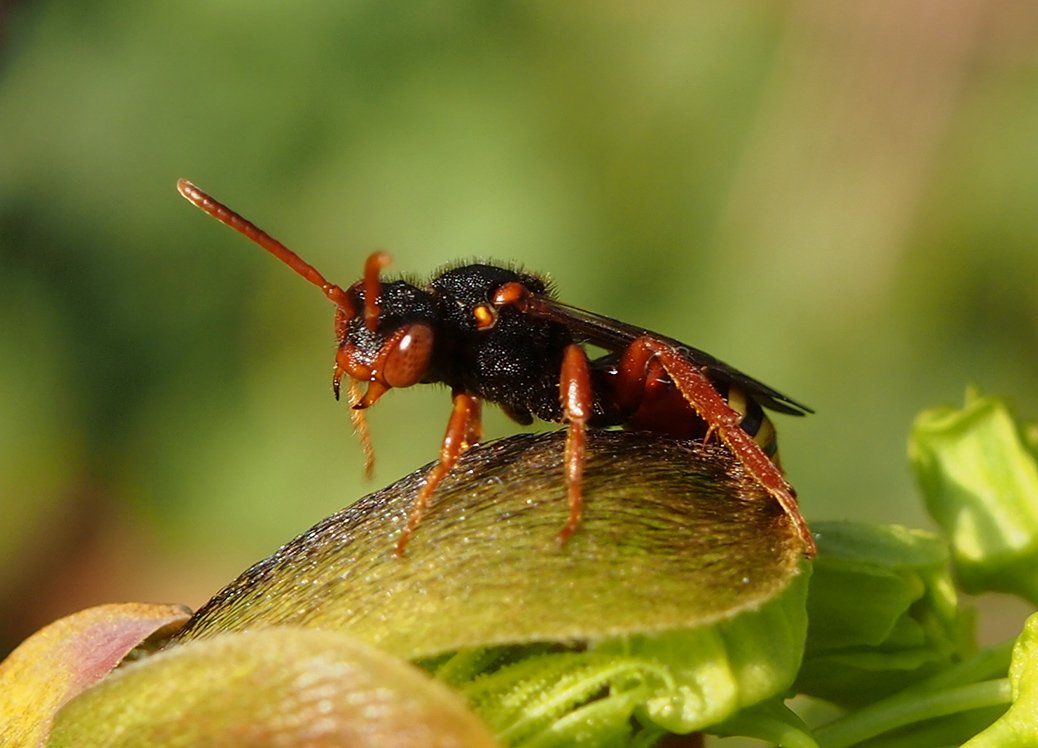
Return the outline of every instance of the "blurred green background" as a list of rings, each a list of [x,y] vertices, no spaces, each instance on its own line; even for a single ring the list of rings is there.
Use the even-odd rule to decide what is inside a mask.
[[[1038,415],[1038,4],[1001,2],[568,3],[370,2],[248,3],[4,3],[0,87],[0,654],[45,621],[88,605],[118,600],[177,601],[196,607],[248,565],[343,505],[434,458],[450,407],[446,392],[433,386],[390,394],[369,415],[379,461],[374,484],[365,482],[346,407],[331,399],[332,308],[316,289],[176,195],[175,180],[187,176],[289,244],[336,282],[350,284],[373,248],[392,251],[395,271],[420,277],[457,258],[498,258],[550,274],[566,301],[685,339],[816,408],[807,420],[778,417],[783,459],[809,519],[854,518],[926,525],[905,462],[906,431],[919,408],[960,400],[967,383],[1010,396],[1026,416]],[[489,437],[513,432],[503,417],[490,415]]]

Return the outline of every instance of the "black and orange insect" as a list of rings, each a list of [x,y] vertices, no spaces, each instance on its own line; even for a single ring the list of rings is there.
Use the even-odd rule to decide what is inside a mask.
[[[485,400],[496,404],[523,426],[537,419],[568,424],[564,466],[570,514],[558,537],[564,542],[580,525],[586,428],[618,426],[678,438],[720,438],[755,480],[777,501],[799,532],[808,556],[814,555],[815,543],[797,505],[796,495],[778,467],[775,431],[763,408],[798,416],[812,410],[698,349],[657,333],[573,307],[554,298],[541,278],[521,271],[487,264],[469,264],[445,270],[421,287],[402,280],[383,282],[379,274],[390,258],[383,252],[374,253],[366,261],[363,278],[345,289],[332,283],[290,249],[186,180],[178,181],[179,192],[194,205],[259,244],[324,292],[336,307],[335,330],[338,343],[332,382],[337,399],[343,379],[347,379],[353,423],[363,445],[369,474],[374,460],[364,414],[387,390],[424,383],[442,383],[451,388],[453,407],[436,465],[429,472],[395,548],[401,556],[439,482],[452,470],[463,452],[481,439],[481,404]],[[606,355],[589,360],[585,343],[606,350]]]

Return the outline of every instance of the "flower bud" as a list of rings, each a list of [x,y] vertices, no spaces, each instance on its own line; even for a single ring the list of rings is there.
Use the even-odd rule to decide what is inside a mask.
[[[964,409],[939,408],[926,411],[916,419],[910,441],[910,458],[929,511],[945,533],[951,545],[956,571],[966,592],[1000,591],[1019,595],[1038,604],[1038,470],[1030,432],[1015,422],[1003,400],[970,393]]]

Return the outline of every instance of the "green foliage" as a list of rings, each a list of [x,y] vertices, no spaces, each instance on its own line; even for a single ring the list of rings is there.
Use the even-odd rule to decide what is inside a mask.
[[[810,570],[797,532],[724,448],[699,443],[662,442],[652,435],[597,431],[589,434],[584,490],[586,508],[579,532],[559,548],[555,539],[566,501],[561,481],[564,433],[511,438],[469,451],[437,493],[436,501],[402,559],[392,557],[385,527],[401,526],[420,480],[401,481],[319,524],[237,579],[196,615],[179,636],[185,642],[262,625],[293,625],[341,629],[402,657],[425,660],[437,676],[459,689],[502,741],[521,746],[620,745],[669,732],[688,733],[728,719],[744,708],[785,693],[797,673],[806,633],[805,599]]]
[[[818,535],[819,555],[814,565],[808,607],[810,624],[805,658],[796,683],[797,691],[846,705],[864,705],[961,658],[971,640],[971,616],[959,610],[948,564],[948,549],[940,538],[929,533],[897,527],[843,523],[816,523],[813,528]]]
[[[1038,613],[1030,617],[1014,647],[1009,672],[1013,704],[1004,716],[966,744],[967,748],[1023,748],[1034,745],[1038,739],[1038,726],[1034,717],[1038,711]]]
[[[973,748],[1034,745],[1038,740],[1038,614],[1032,615],[1016,642],[978,649],[972,637],[973,611],[960,605],[954,578],[969,578],[973,592],[996,588],[1030,596],[1035,581],[1027,576],[1026,542],[1007,546],[1004,532],[966,533],[950,524],[949,537],[893,526],[817,522],[818,557],[809,565],[793,528],[725,450],[623,432],[597,433],[588,442],[587,522],[563,549],[535,551],[530,539],[550,535],[544,500],[564,506],[545,480],[561,471],[561,435],[518,437],[471,450],[465,457],[403,559],[394,558],[383,528],[402,519],[420,482],[418,473],[329,518],[244,573],[182,627],[164,651],[105,675],[128,648],[176,617],[177,611],[124,607],[79,614],[34,637],[0,666],[0,692],[16,737],[52,734],[52,745],[164,744],[246,734],[251,742],[305,740],[315,697],[323,704],[322,738],[329,746],[356,732],[377,745],[391,735],[420,746],[458,734],[524,748],[595,746],[649,748],[670,735],[705,734],[754,737],[791,748],[903,748],[968,742]],[[911,447],[928,506],[938,518],[959,517],[966,527],[1014,527],[1013,538],[1028,537],[1029,483],[1035,459],[1003,402],[971,394],[963,411],[945,409],[920,416]],[[836,719],[818,720],[792,693],[840,706]],[[113,630],[125,631],[119,652],[103,649]],[[413,660],[441,683],[426,679],[404,661]]]
[[[792,747],[871,745],[910,746],[960,742],[985,729],[1010,703],[1009,650],[1004,646],[977,651],[973,638],[974,611],[960,606],[954,579],[963,577],[962,558],[976,581],[970,590],[1005,589],[1005,543],[978,544],[964,557],[952,527],[946,536],[901,527],[842,523],[815,523],[819,553],[812,566],[805,612],[809,621],[806,640],[797,639],[796,596],[784,591],[754,612],[664,635],[628,634],[578,648],[536,645],[466,649],[426,662],[432,672],[461,691],[499,737],[512,746],[649,745],[661,735],[699,730],[722,735],[754,736]],[[947,409],[921,415],[910,447],[928,507],[938,519],[954,516],[969,526],[985,526],[1009,515],[1022,537],[1032,505],[1026,479],[1034,471],[1034,456],[1018,439],[1029,430],[1014,423],[1002,402],[971,396],[963,412]],[[798,662],[801,640],[804,655],[791,690],[842,705],[846,713],[828,724],[808,725],[786,706],[775,690],[789,664]],[[1009,564],[1026,596],[1038,566],[1017,554]],[[1012,697],[1026,706],[1028,697],[1026,667],[1015,663]],[[623,455],[636,474],[662,476],[635,450]],[[1024,705],[996,724],[1019,732]],[[638,502],[623,495],[624,517],[639,517]],[[1026,636],[1017,646],[1014,662],[1030,662]],[[960,478],[951,485],[936,477],[934,464]],[[603,624],[613,615],[608,606],[592,616]],[[684,573],[691,600],[700,586]],[[515,487],[518,473],[501,481]]]
[[[969,392],[963,409],[939,408],[920,414],[912,434],[909,452],[929,511],[944,531],[941,549],[928,537],[929,554],[921,553],[917,537],[912,539],[917,561],[931,561],[917,566],[922,573],[920,590],[930,587],[925,604],[908,609],[926,636],[915,644],[930,643],[915,651],[918,669],[902,675],[907,687],[895,693],[869,684],[853,695],[859,707],[815,732],[820,745],[835,748],[877,741],[876,745],[931,745],[964,741],[985,727],[1012,699],[1013,707],[971,745],[1034,745],[1038,740],[1038,728],[1033,719],[1033,696],[1036,667],[1033,616],[1016,644],[1008,674],[1008,649],[1003,645],[969,655],[970,641],[963,636],[966,617],[955,623],[950,606],[954,593],[944,572],[936,565],[944,554],[953,557],[955,573],[969,592],[1006,591],[1033,602],[1038,576],[1035,540],[1038,535],[1038,488],[1035,453],[1025,435],[1033,432],[1033,426],[1018,424],[1002,400]],[[859,598],[851,608],[869,617],[883,606],[883,596]],[[881,642],[875,651],[875,663],[891,662]],[[894,567],[907,557],[896,553],[890,557]],[[859,583],[855,589],[864,593],[868,586]],[[921,674],[928,677],[916,683],[910,682]]]
[[[741,709],[762,702],[787,688],[801,658],[805,624],[803,602],[807,576],[800,576],[790,588],[755,611],[707,626],[687,628],[665,633],[633,635],[603,641],[583,651],[544,651],[540,648],[463,651],[429,667],[435,675],[459,689],[504,742],[526,748],[575,745],[630,745],[632,740],[668,733],[684,734],[709,727],[736,715]]]

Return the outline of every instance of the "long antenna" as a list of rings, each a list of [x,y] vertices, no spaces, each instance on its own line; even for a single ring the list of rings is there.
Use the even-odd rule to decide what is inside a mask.
[[[184,198],[209,215],[242,234],[275,256],[308,281],[321,288],[324,294],[351,319],[357,314],[346,292],[341,287],[326,280],[320,272],[279,241],[187,180],[179,179],[177,183],[177,189]]]

